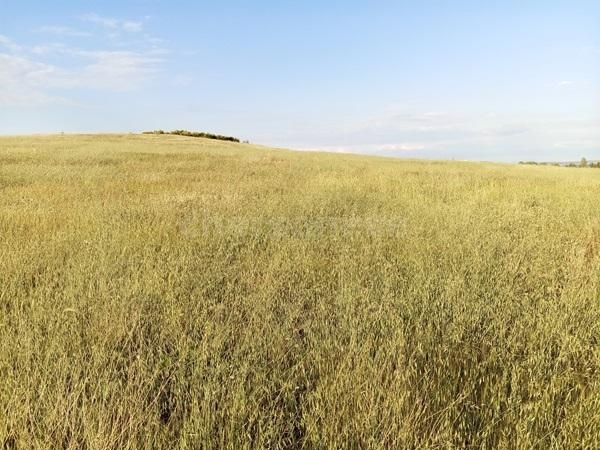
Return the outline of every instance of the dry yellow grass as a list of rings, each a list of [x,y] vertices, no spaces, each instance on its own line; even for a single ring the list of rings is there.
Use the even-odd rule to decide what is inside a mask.
[[[6,449],[293,448],[600,448],[600,174],[599,170],[400,160],[344,155],[274,151],[253,146],[174,136],[31,136],[0,139],[0,442]]]

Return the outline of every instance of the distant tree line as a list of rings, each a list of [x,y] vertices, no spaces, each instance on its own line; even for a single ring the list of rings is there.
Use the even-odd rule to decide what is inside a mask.
[[[227,136],[210,133],[204,132],[195,132],[184,130],[176,130],[168,132],[161,130],[155,130],[153,131],[147,131],[142,134],[163,134],[178,135],[183,136],[205,138],[226,141],[235,142],[239,143],[240,139],[231,136]]]
[[[600,161],[594,162],[588,162],[586,158],[582,158],[578,164],[573,162],[569,163],[545,162],[527,161],[520,161],[519,164],[530,165],[543,165],[549,166],[572,167],[577,167],[596,168],[600,168]]]

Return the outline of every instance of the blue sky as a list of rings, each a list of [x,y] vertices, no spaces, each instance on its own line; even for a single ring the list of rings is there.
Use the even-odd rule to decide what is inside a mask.
[[[230,134],[260,144],[303,149],[319,149],[413,157],[499,161],[600,159],[600,1],[351,1],[252,1],[191,2],[158,0],[56,1],[0,0],[0,134],[71,132],[123,132],[181,128]]]

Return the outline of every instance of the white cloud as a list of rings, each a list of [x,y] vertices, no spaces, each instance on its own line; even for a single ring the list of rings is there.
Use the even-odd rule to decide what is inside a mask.
[[[0,82],[3,86],[3,90],[22,93],[31,90],[46,90],[55,88],[66,89],[76,89],[80,88],[113,91],[125,91],[138,89],[151,80],[157,72],[160,59],[147,56],[143,54],[129,51],[82,51],[77,54],[87,61],[76,68],[64,68],[13,55],[0,54]]]
[[[64,97],[68,91],[77,89],[111,91],[127,91],[142,88],[156,76],[163,61],[161,56],[165,51],[153,45],[149,46],[142,41],[135,44],[125,44],[119,50],[102,48],[98,49],[82,49],[62,43],[49,43],[32,46],[23,46],[16,43],[6,36],[0,35],[0,105],[35,105],[67,101]],[[58,27],[46,31],[62,33],[71,29]],[[60,89],[60,95],[55,94]]]
[[[48,81],[57,75],[58,69],[50,65],[32,61],[26,58],[7,54],[0,54],[0,105],[14,106],[46,104],[64,100],[59,97],[54,96],[44,93],[42,88],[46,85]]]
[[[593,55],[600,54],[600,46],[589,45],[584,47],[580,48],[580,53],[584,55]]]
[[[30,86],[37,87],[44,84],[46,80],[55,75],[59,71],[56,67],[46,64],[32,61],[26,58],[13,55],[4,54],[0,54],[0,81],[4,84],[8,85],[13,84],[18,80],[22,80],[22,82]]]
[[[396,112],[392,111],[384,115],[366,120],[351,127],[344,133],[350,136],[349,141],[361,139],[368,140],[374,145],[388,145],[391,141],[395,146],[397,142],[403,143],[408,142],[422,142],[437,139],[441,136],[451,136],[458,137],[472,133],[468,118],[456,113],[439,112],[435,111],[415,112]]]
[[[54,53],[67,53],[69,48],[65,45],[60,43],[48,43],[46,44],[36,45],[28,49],[32,54],[39,55],[46,55]]]
[[[589,119],[566,117],[561,114],[540,114],[534,117],[530,114],[467,112],[404,111],[397,109],[336,129],[320,130],[307,129],[276,138],[271,137],[270,141],[276,145],[337,151],[413,157],[438,157],[448,155],[462,158],[518,160],[521,152],[540,152],[539,158],[553,160],[557,157],[542,152],[554,148],[585,149],[597,148],[600,141],[600,122]],[[591,158],[592,150],[586,150]]]
[[[94,87],[98,89],[124,91],[137,89],[149,81],[158,72],[158,64],[163,60],[142,53],[130,51],[93,51],[89,52],[80,52],[81,56],[91,60],[83,69],[71,76],[68,85],[80,87]]]
[[[125,31],[132,32],[138,32],[142,31],[144,25],[140,22],[129,21],[125,21],[124,23],[123,21],[122,27]]]
[[[555,88],[566,88],[575,85],[575,82],[570,80],[562,80],[560,81],[552,82],[547,84],[548,87]]]
[[[407,143],[388,144],[381,146],[381,150],[394,152],[399,151],[411,151],[422,150],[428,147],[423,143],[418,143],[411,142]]]
[[[480,130],[480,134],[486,136],[490,136],[498,138],[507,137],[528,133],[532,130],[529,125],[520,123],[503,123],[499,125],[489,126],[489,125],[485,127]]]
[[[77,30],[69,27],[61,26],[53,26],[50,25],[39,28],[38,32],[48,34],[59,36],[70,37],[91,37],[93,34],[89,32]]]
[[[0,35],[0,47],[3,47],[12,52],[18,52],[22,50],[21,46],[15,43],[10,39],[4,35]]]
[[[87,13],[89,14],[82,15],[81,18],[84,21],[90,22],[103,27],[108,28],[117,28],[120,21],[116,19],[101,16],[95,13]]]
[[[178,87],[182,88],[184,87],[188,87],[194,84],[195,80],[195,79],[192,75],[188,74],[181,74],[174,76],[171,81],[171,83],[174,87]]]
[[[149,44],[156,45],[162,45],[166,42],[162,39],[158,38],[145,34],[144,37]]]
[[[560,149],[579,149],[598,148],[599,144],[597,139],[575,139],[568,141],[563,141],[555,142],[553,146]]]
[[[122,20],[110,17],[101,16],[95,13],[91,13],[80,16],[81,20],[95,24],[107,29],[124,31],[132,33],[139,32],[143,31],[143,23],[138,21]]]

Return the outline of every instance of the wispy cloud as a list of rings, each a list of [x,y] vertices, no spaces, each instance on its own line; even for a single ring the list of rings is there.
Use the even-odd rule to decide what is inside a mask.
[[[321,149],[334,151],[415,157],[438,157],[444,154],[459,155],[463,158],[491,159],[509,159],[504,156],[506,147],[530,151],[553,148],[585,149],[597,148],[600,141],[600,125],[597,121],[569,119],[559,116],[518,116],[495,113],[472,113],[427,111],[419,112],[388,111],[388,112],[336,130],[300,133],[285,137],[290,146],[303,149]]]
[[[412,151],[423,150],[428,147],[425,143],[407,142],[402,142],[404,143],[386,144],[381,146],[381,150],[388,152],[407,152]]]
[[[487,125],[480,129],[480,134],[484,136],[490,136],[499,138],[519,135],[528,133],[533,130],[529,125],[517,123],[505,123],[499,125],[493,126]]]
[[[165,50],[158,45],[159,41],[147,34],[138,35],[133,41],[121,40],[118,45],[102,39],[85,40],[86,47],[73,46],[66,38],[76,36],[88,36],[88,32],[81,32],[68,26],[46,26],[37,30],[41,33],[52,34],[60,42],[48,42],[35,45],[23,45],[4,35],[0,35],[0,105],[33,105],[68,101],[65,97],[71,96],[70,91],[79,90],[126,91],[139,89],[151,82],[160,71],[164,58]],[[136,33],[142,29],[141,22],[121,20],[90,15],[91,20],[95,20],[107,27],[112,27],[132,33]]]
[[[130,51],[93,51],[89,52],[81,52],[80,56],[90,61],[80,70],[67,79],[67,85],[73,87],[94,87],[98,89],[122,91],[133,90],[141,87],[151,80],[158,71],[158,66],[162,61],[162,59],[138,52]]]
[[[106,17],[101,16],[95,13],[89,13],[84,15],[80,16],[81,20],[93,23],[100,26],[107,28],[118,28],[120,21],[116,19],[112,18]]]
[[[195,80],[195,79],[192,75],[188,74],[178,74],[180,75],[175,75],[171,80],[171,82],[172,86],[180,88],[188,87],[194,84]]]
[[[600,54],[600,45],[590,45],[583,47],[580,49],[580,53],[584,55],[596,55]]]
[[[68,37],[90,37],[94,35],[91,32],[74,29],[70,27],[62,26],[47,25],[40,27],[37,31],[40,33],[49,34],[57,36]]]
[[[128,21],[126,21],[122,23],[122,27],[125,31],[132,32],[138,32],[142,31],[144,25],[140,22]]]
[[[19,103],[31,104],[33,100],[40,99],[44,103],[59,97],[43,93],[56,88],[63,90],[79,89],[113,91],[126,91],[139,89],[148,83],[156,75],[161,59],[132,51],[80,51],[71,53],[79,57],[80,65],[74,68],[67,68],[41,62],[25,57],[0,53],[0,88],[4,94],[0,98],[0,104],[4,103],[15,104]],[[39,94],[32,97],[28,92],[35,92]],[[23,98],[23,102],[19,102],[19,98]]]
[[[547,84],[548,87],[555,88],[567,88],[575,85],[576,84],[574,81],[568,80],[562,80],[553,82]]]
[[[0,48],[4,47],[6,49],[9,51],[14,52],[18,52],[22,50],[22,46],[19,45],[14,42],[9,38],[3,35],[0,35]]]
[[[61,102],[65,99],[44,93],[43,89],[49,80],[57,76],[58,69],[50,65],[32,61],[26,58],[7,54],[0,53],[0,105],[11,106],[26,106]]]
[[[40,56],[53,54],[60,53],[69,53],[69,47],[62,43],[47,43],[45,44],[35,45],[30,47],[27,49],[29,53]]]
[[[92,23],[107,29],[114,30],[119,30],[129,32],[141,32],[143,29],[143,23],[139,21],[125,20],[102,16],[95,13],[91,13],[80,16],[81,20]]]

